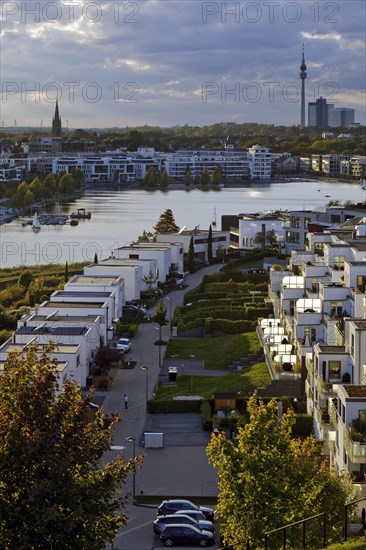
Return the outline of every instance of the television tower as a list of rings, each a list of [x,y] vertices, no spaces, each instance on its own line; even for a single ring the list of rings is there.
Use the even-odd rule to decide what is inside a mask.
[[[306,67],[304,55],[304,45],[303,43],[302,50],[302,61],[300,67],[301,90],[301,119],[300,128],[304,128],[305,126],[305,80],[307,76],[306,69]]]

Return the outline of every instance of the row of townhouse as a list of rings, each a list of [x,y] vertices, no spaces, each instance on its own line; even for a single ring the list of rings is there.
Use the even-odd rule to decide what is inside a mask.
[[[309,231],[322,231],[332,227],[334,228],[347,221],[359,217],[366,216],[366,204],[349,205],[349,207],[337,206],[327,206],[315,211],[308,210],[290,211],[271,211],[256,213],[244,213],[236,215],[222,215],[221,220],[221,226],[224,231],[230,231],[230,248],[249,250],[262,247],[257,238],[258,234],[273,231],[277,238],[279,250],[285,254],[290,254],[292,250],[305,250],[307,243],[307,235]],[[316,251],[318,255],[322,255],[322,244],[319,240]]]
[[[55,151],[52,155],[49,151],[37,153],[31,149],[27,149],[28,158],[4,158],[0,172],[0,181],[7,181],[11,179],[21,180],[29,173],[39,173],[43,174],[65,172],[70,175],[74,169],[79,169],[83,172],[86,183],[104,183],[108,182],[129,183],[143,179],[147,171],[152,167],[160,172],[166,171],[169,176],[178,181],[184,181],[185,174],[189,168],[193,182],[198,182],[206,167],[211,175],[217,166],[220,166],[223,181],[239,181],[249,178],[263,180],[269,180],[271,176],[271,163],[272,155],[268,148],[254,145],[247,150],[221,149],[192,149],[182,150],[172,153],[157,152],[153,148],[141,147],[135,152],[101,153],[84,153],[66,154]],[[51,140],[60,138],[47,138]]]
[[[346,469],[353,474],[356,499],[366,497],[366,217],[344,223],[337,229],[330,228],[325,231],[308,233],[306,250],[300,251],[293,250],[287,268],[272,267],[270,271],[270,283],[269,294],[274,305],[275,319],[263,320],[261,324],[266,343],[265,350],[275,361],[280,377],[286,377],[287,373],[281,371],[284,367],[299,370],[303,395],[307,402],[307,412],[313,416],[314,433],[324,444],[325,451],[329,454],[331,464],[339,474]],[[323,254],[316,253],[320,248]]]
[[[191,237],[196,247],[196,258],[208,260],[208,231],[195,230],[166,235],[159,235],[157,243],[135,243],[114,249],[110,257],[85,267],[83,275],[75,275],[65,284],[64,289],[55,291],[48,300],[38,304],[18,321],[17,328],[10,338],[0,347],[0,374],[10,351],[25,355],[30,345],[36,345],[37,353],[41,354],[45,346],[52,341],[55,347],[51,357],[57,364],[60,384],[71,377],[81,385],[85,386],[94,355],[101,342],[108,343],[114,336],[115,324],[122,316],[122,308],[128,300],[140,299],[141,293],[147,290],[151,284],[154,289],[159,283],[165,283],[171,271],[183,271],[183,259],[188,250]],[[222,249],[226,252],[229,243],[228,235],[216,230],[213,234],[213,256],[219,255]],[[205,248],[203,253],[203,241],[205,241]]]

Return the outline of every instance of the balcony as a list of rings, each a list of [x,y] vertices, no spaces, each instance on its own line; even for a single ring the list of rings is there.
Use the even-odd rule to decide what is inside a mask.
[[[366,464],[366,440],[363,442],[353,441],[347,429],[344,432],[344,444],[349,457],[353,464]]]
[[[328,411],[326,407],[318,407],[318,405],[315,409],[316,418],[318,423],[320,426],[325,424],[329,425],[330,421],[330,419]]]
[[[333,389],[333,384],[330,382],[325,382],[322,378],[318,377],[317,377],[316,381],[320,399],[324,399],[328,400],[328,399],[336,397],[336,394]]]
[[[338,423],[338,412],[336,407],[335,400],[331,399],[329,399],[328,404],[328,412],[330,420],[331,423],[336,427]]]

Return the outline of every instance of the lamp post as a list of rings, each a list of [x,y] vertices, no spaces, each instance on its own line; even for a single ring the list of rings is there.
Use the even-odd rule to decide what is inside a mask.
[[[145,384],[146,402],[146,414],[148,411],[148,367],[146,366],[141,366],[141,369],[144,370],[145,370],[145,380],[146,384]]]
[[[133,444],[133,459],[134,461],[136,457],[135,450],[135,445],[136,441],[134,437],[130,436],[126,438],[126,441],[132,442]],[[135,499],[136,489],[136,473],[137,472],[133,471],[133,487],[132,491],[133,499]]]

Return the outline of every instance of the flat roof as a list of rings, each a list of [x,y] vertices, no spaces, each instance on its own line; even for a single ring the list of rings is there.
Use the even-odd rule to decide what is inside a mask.
[[[318,344],[320,350],[325,353],[346,353],[344,352],[346,351],[345,346],[338,345],[340,346],[334,345]]]
[[[127,264],[120,265],[114,260],[118,260],[115,258],[110,258],[107,260],[103,262],[105,263],[91,264],[85,267],[87,268],[90,267],[101,268],[114,267],[126,269],[126,268],[131,269],[135,269],[140,266],[134,265],[125,265]]]
[[[351,317],[351,320],[355,326],[359,329],[366,330],[366,319],[352,319]]]
[[[67,366],[70,363],[67,361],[58,361],[57,364],[57,371],[60,372],[64,371]],[[5,364],[6,362],[6,360],[0,360],[0,372],[2,372]]]
[[[69,308],[89,308],[93,307],[93,308],[106,306],[108,304],[105,302],[97,302],[93,303],[83,302],[66,302],[48,301],[43,304],[40,305],[40,307],[48,307],[56,309]]]
[[[348,395],[348,397],[355,398],[366,398],[366,385],[345,385],[347,386],[343,386],[345,391]]]
[[[87,296],[100,298],[113,296],[113,291],[94,291],[92,290],[88,291],[84,291],[58,290],[60,291],[56,291],[56,296],[76,297]]]
[[[60,326],[41,325],[36,326],[23,326],[19,328],[15,331],[15,334],[34,334],[34,336],[39,335],[48,334],[72,336],[81,336],[85,335],[90,328],[81,326],[66,326],[58,327]]]
[[[70,323],[78,321],[82,321],[97,322],[101,315],[85,315],[75,316],[59,315],[58,313],[50,314],[44,314],[39,314],[29,315],[25,318],[28,320],[44,322],[50,321],[51,322],[64,322],[69,321]]]
[[[114,282],[123,281],[123,277],[117,275],[115,276],[101,276],[81,275],[77,275],[71,279],[68,283],[73,284],[78,284],[80,280],[81,284],[109,284]]]
[[[58,344],[56,343],[52,355],[59,353],[70,353],[75,354],[78,350],[80,348],[79,344],[62,344],[64,343]],[[14,352],[20,353],[26,350],[32,343],[20,344],[14,343],[6,343],[1,347],[1,351],[9,353]],[[41,352],[45,346],[50,345],[48,344],[37,343],[37,351]]]

